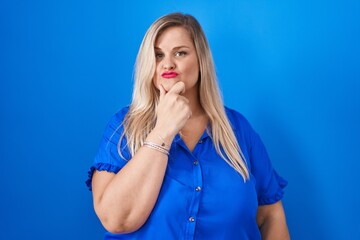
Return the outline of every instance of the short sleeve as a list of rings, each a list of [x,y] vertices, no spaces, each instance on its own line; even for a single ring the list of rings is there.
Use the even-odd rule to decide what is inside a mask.
[[[287,182],[285,179],[278,175],[272,165],[265,147],[259,135],[253,129],[251,125],[243,115],[232,109],[226,108],[227,114],[231,123],[242,151],[245,153],[247,166],[257,185],[255,185],[258,199],[258,204],[261,205],[272,204],[282,199]]]
[[[88,178],[86,184],[90,191],[92,190],[92,177],[95,170],[102,171],[106,171],[116,173],[131,159],[131,155],[128,149],[127,144],[126,137],[121,137],[123,132],[123,127],[122,123],[125,116],[128,110],[128,107],[122,109],[113,116],[108,123],[103,134],[98,150],[93,163],[88,173]],[[121,142],[119,142],[120,139],[121,138]]]
[[[251,140],[251,145],[249,154],[251,166],[251,174],[255,177],[256,183],[256,189],[258,197],[258,204],[263,205],[272,204],[282,199],[284,194],[284,189],[287,185],[287,181],[279,175],[272,166],[270,159],[263,143],[258,134],[252,131],[250,142]]]

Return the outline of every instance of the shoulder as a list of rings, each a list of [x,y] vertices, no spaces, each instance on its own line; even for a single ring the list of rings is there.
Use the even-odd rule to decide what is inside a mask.
[[[226,107],[225,106],[225,111],[227,115],[229,121],[236,137],[239,142],[240,145],[246,144],[244,145],[250,148],[254,145],[258,144],[259,140],[259,136],[245,116],[239,112],[233,109]]]
[[[114,138],[115,136],[115,140],[118,140],[123,130],[123,122],[125,118],[125,117],[129,110],[129,106],[127,106],[120,109],[114,114],[112,116],[109,120],[106,127],[104,132],[104,136],[108,138],[109,140]]]
[[[116,112],[112,116],[109,120],[107,125],[107,129],[110,130],[118,130],[122,125],[126,115],[127,114],[129,110],[129,106],[126,106],[120,109]]]
[[[225,106],[225,111],[227,116],[234,131],[252,131],[252,128],[249,122],[244,115],[237,111],[231,108]]]
[[[125,117],[129,110],[129,106],[126,106],[120,109],[110,118],[109,123],[109,124],[113,124],[118,126],[121,125]]]

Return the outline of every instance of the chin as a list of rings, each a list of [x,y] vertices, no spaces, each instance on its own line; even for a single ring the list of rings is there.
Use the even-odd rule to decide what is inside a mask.
[[[164,80],[163,80],[160,82],[166,91],[166,92],[170,91],[170,89],[180,80],[170,79],[166,79]]]

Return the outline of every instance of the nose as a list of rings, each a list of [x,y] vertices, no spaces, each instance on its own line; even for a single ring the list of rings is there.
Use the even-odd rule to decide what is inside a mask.
[[[175,64],[172,58],[171,60],[171,57],[165,57],[163,60],[162,65],[163,69],[167,70],[171,70],[175,68]]]

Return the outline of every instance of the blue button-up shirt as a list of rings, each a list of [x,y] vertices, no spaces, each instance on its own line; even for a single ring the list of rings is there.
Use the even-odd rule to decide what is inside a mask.
[[[178,134],[171,145],[169,158],[165,176],[156,204],[145,224],[138,230],[132,233],[120,234],[105,233],[105,239],[185,239],[213,240],[226,239],[249,239],[253,240],[262,239],[256,221],[256,217],[258,205],[271,204],[280,200],[283,195],[283,189],[287,183],[284,179],[280,177],[272,167],[264,146],[259,136],[252,128],[246,119],[239,113],[226,107],[226,112],[243,153],[250,173],[250,180],[244,182],[242,176],[220,157],[216,151],[209,133],[205,130],[192,152],[187,147]],[[120,148],[124,159],[119,156],[117,146],[123,129],[120,125],[129,108],[127,107],[117,113],[110,121],[106,129],[93,165],[89,173],[88,185],[91,190],[91,178],[94,170],[117,172],[132,158],[126,146],[126,139],[120,143]]]

